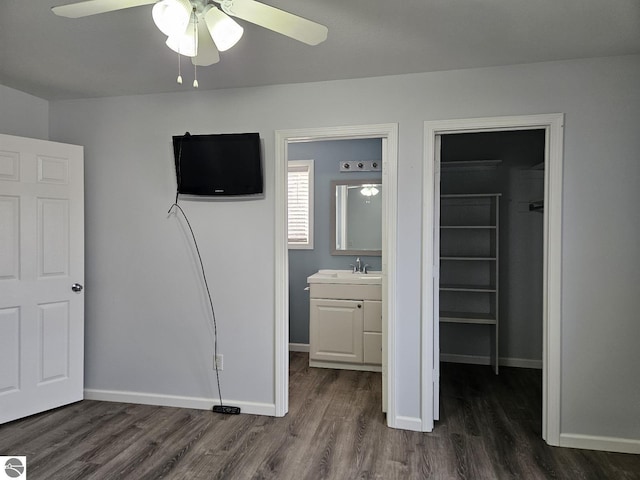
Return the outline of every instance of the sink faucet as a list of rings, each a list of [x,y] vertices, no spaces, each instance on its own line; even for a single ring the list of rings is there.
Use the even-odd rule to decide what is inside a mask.
[[[362,266],[362,262],[360,261],[360,257],[356,257],[356,261],[355,265],[352,263],[348,265],[353,269],[351,273],[368,273],[366,269],[370,267],[367,265]]]
[[[350,263],[350,267],[352,267],[352,273],[362,273],[367,274],[368,272],[369,265],[367,263],[363,266],[361,261],[359,257],[357,257],[356,260],[355,265]]]
[[[355,266],[354,264],[350,264],[350,267],[352,267],[352,273],[360,273],[362,270],[361,262],[359,257],[357,257],[356,259]]]

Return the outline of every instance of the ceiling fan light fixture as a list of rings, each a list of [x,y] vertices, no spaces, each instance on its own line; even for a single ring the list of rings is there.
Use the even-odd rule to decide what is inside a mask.
[[[239,41],[243,34],[243,28],[230,17],[216,7],[212,6],[206,10],[204,17],[205,22],[213,40],[216,46],[219,51],[225,51],[233,47]]]
[[[197,28],[195,24],[196,20],[195,16],[193,16],[193,20],[187,24],[187,26],[181,34],[169,36],[166,42],[166,44],[170,49],[179,54],[189,57],[196,57],[198,49],[198,41]]]
[[[70,4],[52,7],[53,13],[61,17],[77,18],[152,4],[152,18],[158,29],[167,36],[166,45],[172,50],[178,53],[178,74],[177,81],[180,85],[183,81],[180,69],[180,55],[189,56],[194,67],[194,87],[198,89],[197,66],[207,66],[216,63],[220,60],[218,52],[232,48],[242,37],[244,30],[233,18],[249,22],[310,45],[316,45],[326,40],[328,30],[326,26],[268,5],[256,0],[81,0]]]
[[[218,52],[211,36],[207,28],[204,28],[202,21],[198,21],[198,41],[197,56],[191,59],[193,64],[199,66],[209,66],[219,62],[220,58]]]
[[[182,34],[189,23],[193,8],[189,0],[161,0],[152,7],[152,16],[155,24],[163,33],[169,37]]]

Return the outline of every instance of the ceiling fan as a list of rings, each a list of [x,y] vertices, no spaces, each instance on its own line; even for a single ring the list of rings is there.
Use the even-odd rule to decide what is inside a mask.
[[[167,35],[166,45],[180,55],[191,57],[195,66],[207,66],[219,62],[219,51],[224,51],[235,45],[242,35],[244,29],[230,17],[233,17],[250,22],[310,45],[316,45],[327,39],[328,27],[254,0],[86,0],[80,2],[53,7],[52,10],[56,15],[71,18],[79,18],[134,7],[153,4],[152,14],[154,22],[163,33]]]

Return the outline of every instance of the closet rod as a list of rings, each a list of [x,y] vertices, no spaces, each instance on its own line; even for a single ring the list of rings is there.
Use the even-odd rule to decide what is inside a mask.
[[[536,211],[543,212],[544,210],[544,202],[540,201],[541,202],[533,202],[529,203],[529,211]]]

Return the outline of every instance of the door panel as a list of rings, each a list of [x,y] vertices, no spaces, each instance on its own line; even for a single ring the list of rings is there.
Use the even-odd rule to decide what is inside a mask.
[[[71,291],[72,283],[84,284],[83,171],[83,147],[4,135],[0,135],[0,292],[0,419],[2,423],[83,399],[84,293]]]
[[[363,363],[363,316],[362,301],[321,299],[310,299],[310,360],[356,363]]]
[[[0,196],[0,224],[2,228],[0,231],[0,280],[6,280],[17,279],[19,275],[19,226],[20,198],[17,196],[3,196]]]
[[[382,301],[370,300],[366,300],[364,303],[364,331],[373,332],[382,332]]]
[[[382,361],[382,334],[374,332],[364,332],[363,337],[363,363],[374,365],[381,365]]]
[[[64,199],[38,198],[38,236],[38,277],[67,276],[69,263],[69,215],[68,201]]]
[[[39,322],[40,356],[39,363],[41,367],[39,383],[68,379],[69,367],[69,359],[68,355],[70,335],[69,324],[69,306],[68,302],[57,302],[55,303],[43,304],[39,305]]]
[[[16,307],[0,309],[0,336],[0,365],[5,366],[0,369],[0,394],[13,392],[19,390],[19,358],[20,324],[20,309]]]

